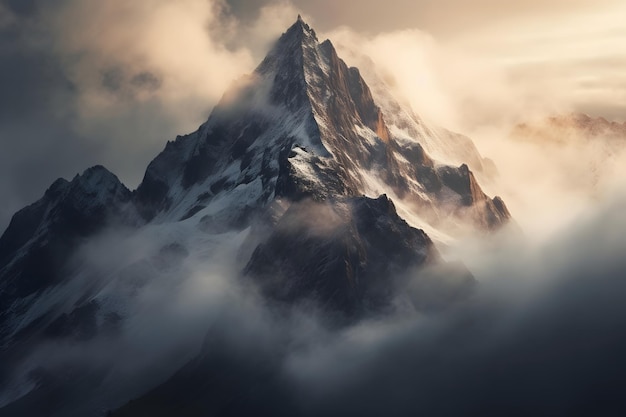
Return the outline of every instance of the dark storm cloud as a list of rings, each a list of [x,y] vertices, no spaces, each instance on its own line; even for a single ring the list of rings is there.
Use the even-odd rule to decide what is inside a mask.
[[[115,92],[120,90],[124,82],[125,77],[122,68],[112,68],[107,70],[103,71],[102,76],[102,86],[111,92]]]
[[[32,114],[46,113],[55,100],[65,100],[71,97],[73,85],[65,75],[62,67],[50,49],[50,44],[45,42],[35,44],[30,42],[29,35],[36,30],[32,20],[36,4],[34,0],[24,3],[30,7],[18,7],[9,1],[6,12],[13,11],[14,15],[14,22],[6,27],[0,29],[0,86],[2,93],[0,97],[0,123],[22,117],[28,117]]]
[[[140,89],[155,90],[159,88],[161,84],[161,82],[158,77],[154,74],[148,71],[144,71],[131,76],[130,83],[134,86]]]

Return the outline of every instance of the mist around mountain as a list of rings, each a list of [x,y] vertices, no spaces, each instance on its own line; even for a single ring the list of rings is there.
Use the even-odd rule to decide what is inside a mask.
[[[70,181],[56,180],[40,200],[18,212],[0,240],[0,415],[60,416],[99,415],[357,415],[614,414],[624,407],[619,387],[625,382],[620,357],[626,341],[619,331],[626,319],[622,305],[625,248],[623,209],[626,196],[620,191],[576,213],[576,227],[566,227],[547,238],[519,231],[516,211],[507,209],[511,189],[503,187],[504,198],[488,196],[510,169],[497,165],[501,177],[468,137],[427,123],[393,96],[380,78],[344,64],[330,41],[319,42],[314,30],[299,17],[254,71],[231,87],[198,131],[175,139],[151,162],[138,189],[131,192],[106,167],[92,167]],[[517,191],[534,183],[517,182]],[[547,201],[533,200],[531,204],[550,206]]]

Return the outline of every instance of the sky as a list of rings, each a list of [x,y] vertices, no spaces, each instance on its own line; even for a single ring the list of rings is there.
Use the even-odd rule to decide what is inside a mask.
[[[474,135],[479,145],[483,132],[491,127],[505,128],[537,114],[579,111],[623,121],[626,107],[626,76],[621,70],[626,62],[626,8],[620,0],[554,0],[550,1],[446,0],[335,1],[227,0],[140,0],[136,2],[83,0],[0,0],[0,198],[0,228],[4,229],[14,212],[38,199],[57,177],[71,178],[94,164],[102,164],[115,173],[131,190],[137,187],[149,162],[175,135],[193,132],[207,117],[231,81],[253,70],[276,38],[301,13],[322,38],[329,37],[346,50],[357,45],[395,80],[395,87],[421,115],[445,127]]]

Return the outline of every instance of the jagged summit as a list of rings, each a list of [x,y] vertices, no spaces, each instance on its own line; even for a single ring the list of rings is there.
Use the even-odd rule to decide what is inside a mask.
[[[306,23],[302,19],[300,14],[296,22],[284,32],[254,72],[263,74],[276,69],[279,65],[290,59],[295,66],[291,68],[294,69],[304,64],[303,59],[305,58],[304,51],[306,47],[314,47],[318,42],[317,36],[314,30]]]
[[[286,30],[279,40],[285,37],[289,37],[289,35],[295,33],[299,33],[303,35],[303,40],[309,38],[313,39],[317,42],[317,37],[315,32],[311,26],[306,23],[300,14],[298,14],[296,21]]]

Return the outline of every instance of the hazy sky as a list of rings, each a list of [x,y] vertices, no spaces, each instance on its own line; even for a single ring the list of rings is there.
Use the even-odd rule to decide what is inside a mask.
[[[505,125],[535,112],[579,110],[623,121],[626,107],[626,6],[619,0],[584,1],[580,0],[523,1],[407,0],[282,1],[278,0],[140,0],[136,1],[60,0],[0,0],[0,199],[0,228],[4,228],[12,212],[36,200],[57,177],[70,178],[93,164],[104,164],[132,189],[137,186],[149,161],[176,135],[191,132],[204,120],[231,80],[253,69],[275,38],[302,13],[322,37],[330,37],[347,47],[358,45],[397,80],[397,89],[405,93],[418,112],[442,125],[469,133],[487,125]]]

